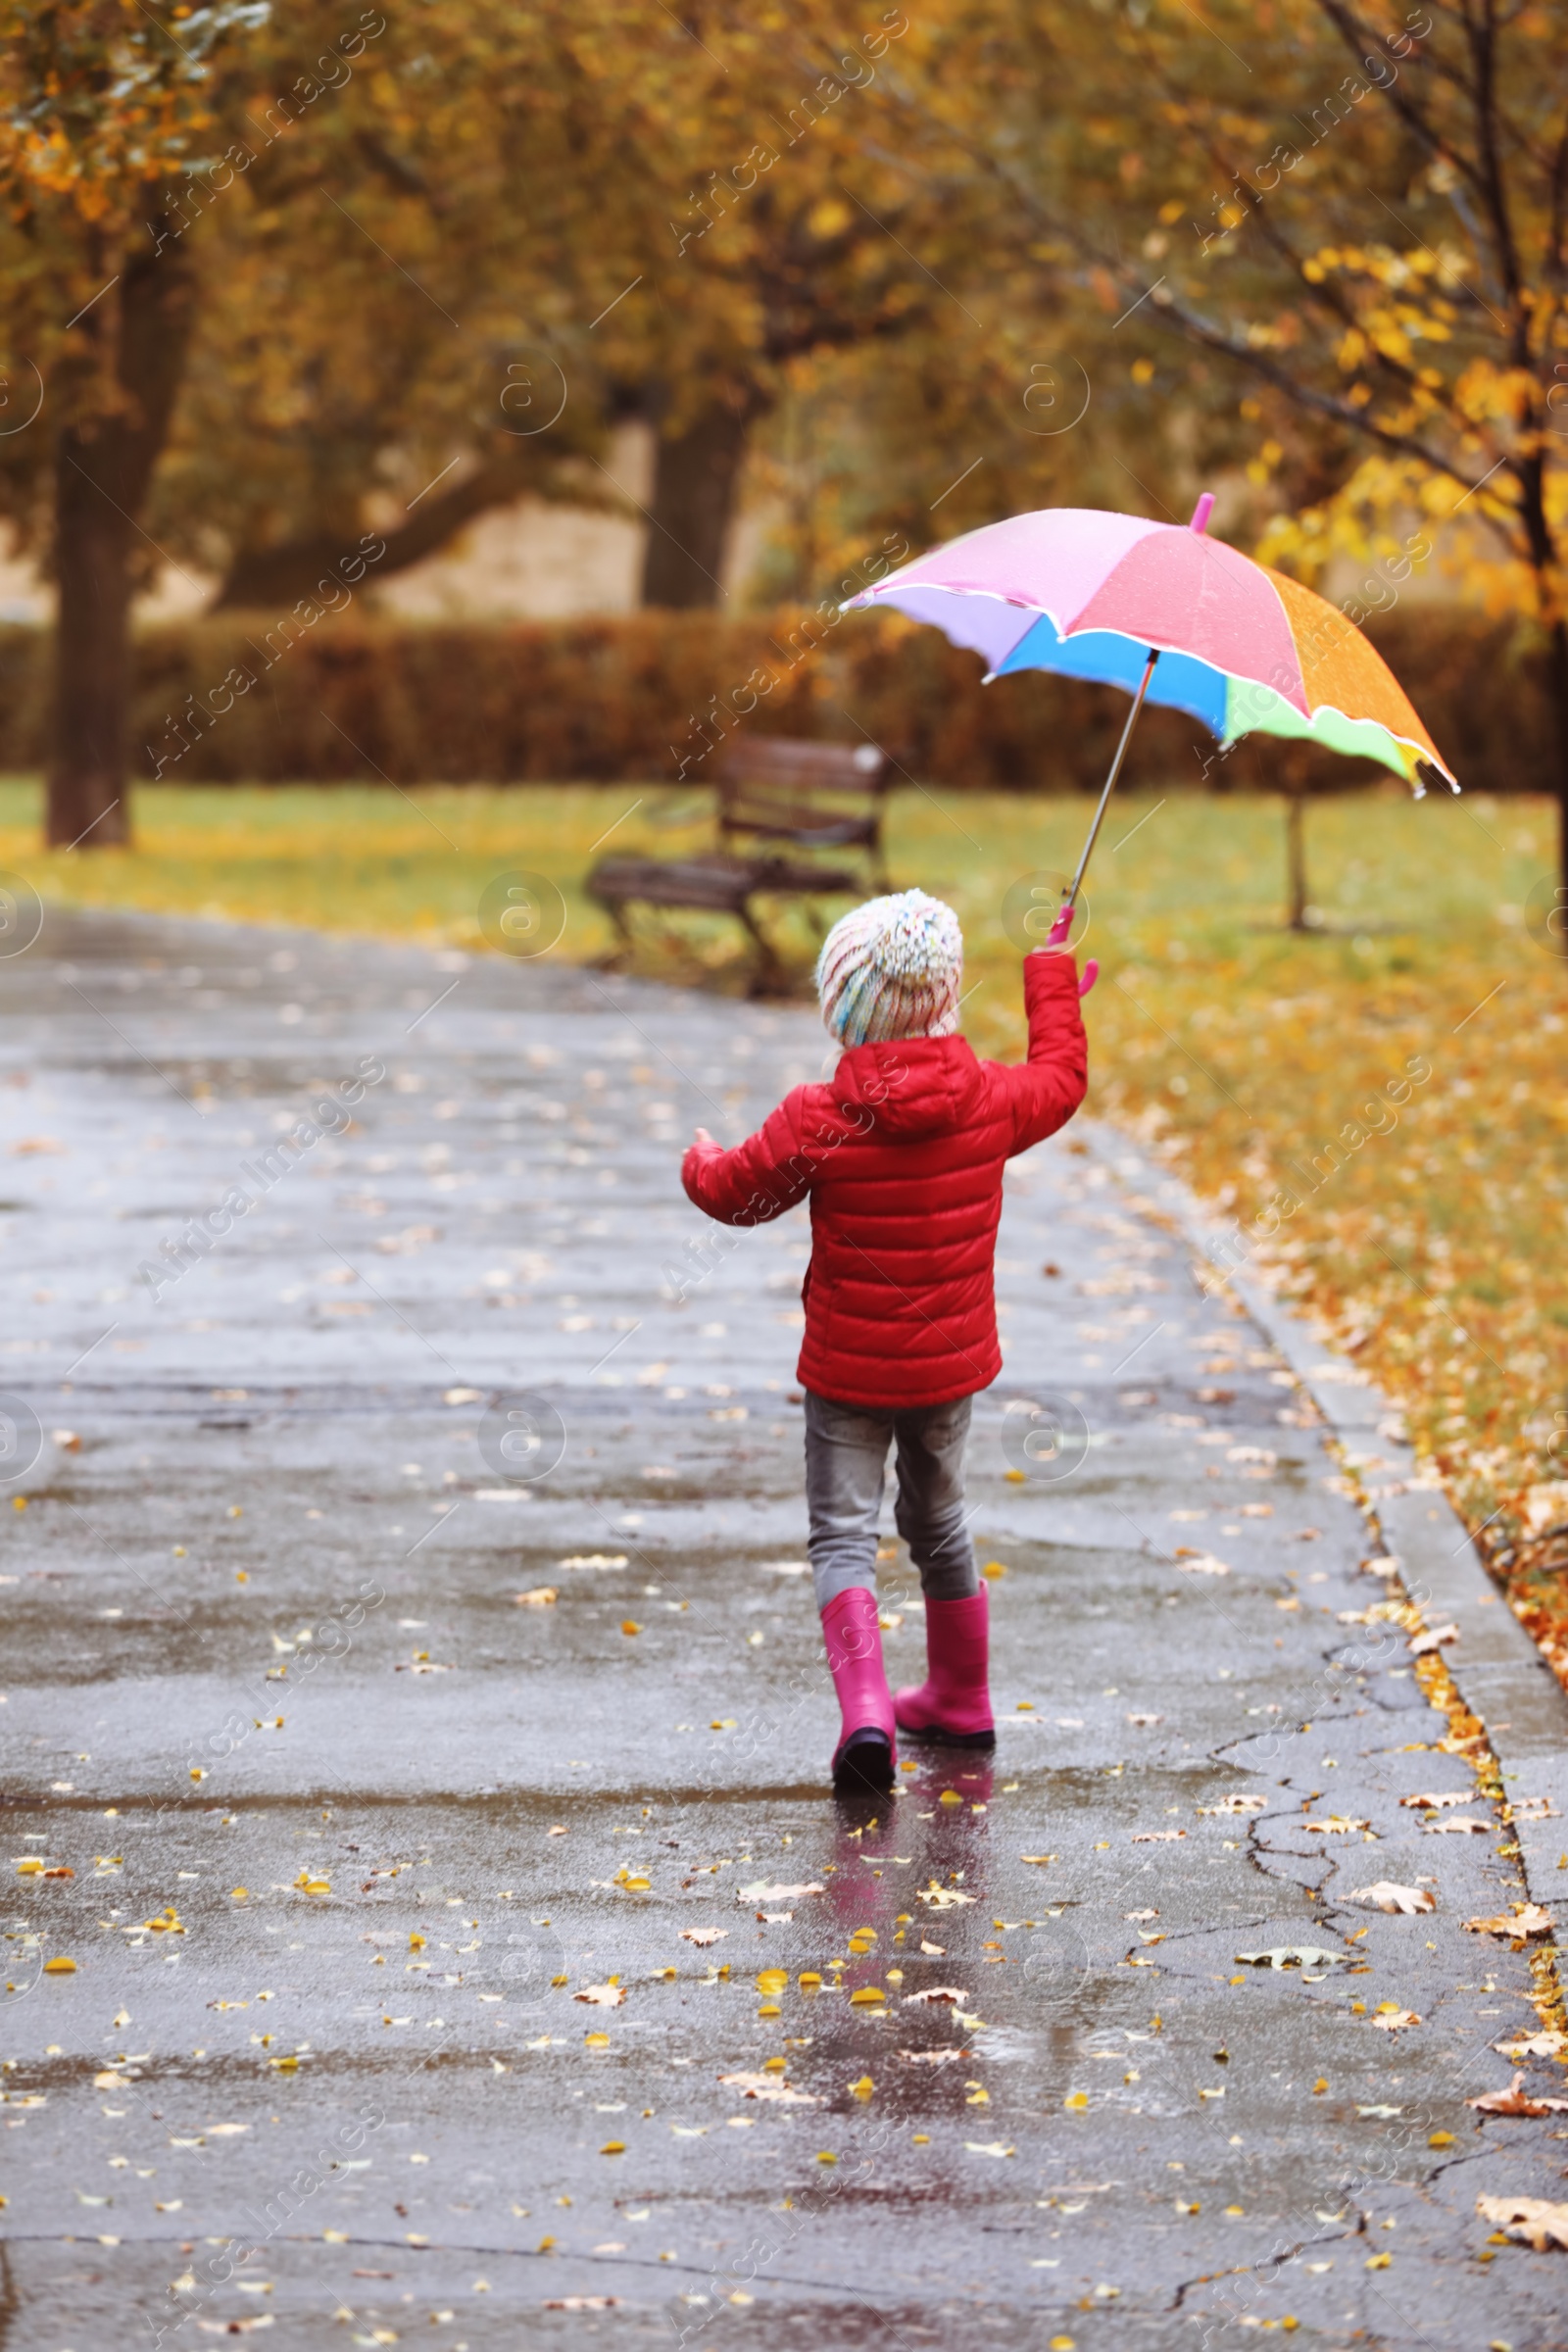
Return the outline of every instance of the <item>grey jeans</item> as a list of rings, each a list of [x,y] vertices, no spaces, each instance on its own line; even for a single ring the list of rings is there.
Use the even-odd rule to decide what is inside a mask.
[[[818,1609],[855,1586],[875,1590],[875,1558],[889,1446],[897,1442],[896,1527],[908,1545],[928,1600],[969,1597],[979,1590],[972,1544],[965,1530],[963,1461],[971,1415],[970,1397],[933,1407],[884,1411],[850,1405],[808,1392],[805,1400],[807,1494],[809,1517],[808,1546]]]

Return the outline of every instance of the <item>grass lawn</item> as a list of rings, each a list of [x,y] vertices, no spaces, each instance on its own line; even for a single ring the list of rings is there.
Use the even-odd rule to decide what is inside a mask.
[[[1568,1680],[1568,1545],[1547,1533],[1567,1521],[1568,1422],[1568,961],[1544,952],[1521,916],[1527,894],[1553,866],[1556,812],[1543,800],[1410,800],[1396,786],[1319,803],[1307,815],[1308,868],[1325,928],[1303,937],[1280,929],[1285,837],[1280,803],[1259,797],[1133,796],[1113,808],[1091,876],[1089,941],[1104,969],[1090,1005],[1093,1108],[1122,1121],[1237,1219],[1249,1246],[1404,1406],[1416,1446],[1437,1464],[1522,1614]],[[484,789],[139,788],[134,851],[39,855],[35,785],[0,784],[0,867],[24,874],[48,903],[117,906],[483,945],[476,906],[486,882],[508,867],[542,871],[561,887],[567,918],[556,955],[579,959],[609,947],[610,926],[580,889],[594,844],[612,827],[615,850],[686,851],[706,840],[706,797],[662,784]],[[1002,902],[1020,874],[1071,866],[1087,820],[1083,802],[907,791],[891,801],[890,845],[894,876],[948,896],[962,917],[968,949],[966,1027],[981,1051],[1013,1054],[1021,1043],[1016,951],[1002,927]],[[739,988],[745,969],[733,924],[675,916],[649,920],[638,969]],[[779,927],[804,974],[812,941],[798,908]]]

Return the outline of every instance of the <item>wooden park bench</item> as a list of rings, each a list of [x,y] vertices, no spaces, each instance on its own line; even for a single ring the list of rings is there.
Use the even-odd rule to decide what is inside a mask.
[[[589,873],[586,889],[612,915],[621,944],[610,961],[620,962],[634,946],[627,909],[634,905],[733,913],[745,928],[756,950],[751,993],[768,993],[783,980],[782,962],[759,921],[753,901],[776,897],[865,896],[889,888],[881,837],[887,760],[878,748],[759,737],[726,746],[717,772],[717,840],[714,849],[673,860],[630,855],[607,857]],[[860,852],[858,865],[846,865],[825,853]]]

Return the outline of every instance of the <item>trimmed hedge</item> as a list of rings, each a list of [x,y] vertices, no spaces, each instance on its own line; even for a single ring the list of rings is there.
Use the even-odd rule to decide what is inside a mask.
[[[737,617],[658,612],[550,623],[414,625],[327,612],[307,628],[229,614],[140,634],[133,717],[136,773],[170,782],[455,781],[708,779],[713,748],[735,728],[880,743],[906,776],[951,788],[1097,789],[1126,714],[1125,698],[1089,685],[1031,673],[982,687],[980,659],[895,615],[786,613]],[[1556,789],[1544,662],[1516,628],[1431,607],[1395,612],[1377,631],[1378,644],[1467,786],[1512,791]],[[1363,784],[1378,769],[1260,737],[1220,761],[1206,733],[1177,713],[1149,710],[1134,739],[1126,773],[1139,784],[1207,781],[1211,787]],[[46,758],[48,639],[41,631],[0,628],[0,764],[14,771],[40,768]]]

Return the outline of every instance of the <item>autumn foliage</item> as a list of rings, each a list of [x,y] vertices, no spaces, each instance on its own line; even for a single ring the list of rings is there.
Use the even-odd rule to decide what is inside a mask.
[[[714,745],[739,729],[880,743],[906,775],[944,787],[1097,790],[1120,730],[1122,707],[1102,689],[1034,672],[985,687],[978,658],[893,616],[788,610],[718,622],[705,613],[660,612],[508,625],[393,624],[350,611],[282,632],[263,614],[149,629],[139,640],[132,726],[136,773],[170,783],[372,779],[378,772],[400,783],[646,778],[706,782]],[[1551,726],[1541,663],[1505,624],[1396,612],[1382,625],[1378,642],[1467,785],[1506,791],[1550,789]],[[1132,786],[1348,789],[1375,771],[1305,746],[1246,743],[1222,759],[1205,733],[1176,711],[1146,712],[1126,770]],[[13,768],[41,760],[46,723],[45,647],[33,630],[0,630],[0,736]]]

